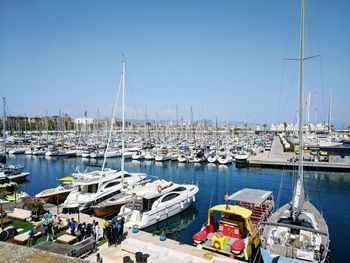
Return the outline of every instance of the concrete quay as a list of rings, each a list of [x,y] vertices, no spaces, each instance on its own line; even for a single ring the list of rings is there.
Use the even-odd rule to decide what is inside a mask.
[[[296,157],[294,152],[283,152],[283,146],[278,137],[279,136],[275,136],[272,144],[271,151],[265,151],[255,156],[249,157],[248,162],[248,167],[262,168],[281,169],[298,170],[298,162],[291,161]],[[345,172],[350,173],[350,165],[348,164],[337,163],[321,162],[316,162],[304,161],[304,170],[319,171],[326,171]]]

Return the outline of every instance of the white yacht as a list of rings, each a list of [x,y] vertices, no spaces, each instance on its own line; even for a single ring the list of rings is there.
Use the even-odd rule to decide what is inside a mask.
[[[74,180],[74,185],[77,186],[73,191],[72,190],[63,204],[63,208],[74,208],[78,207],[80,211],[81,210],[87,210],[92,205],[96,205],[104,200],[109,198],[118,193],[124,186],[124,184],[133,185],[139,182],[144,179],[146,175],[142,173],[132,173],[124,172],[124,178],[122,184],[122,171],[118,171],[108,169],[104,169],[104,171],[95,171],[87,173],[75,173],[71,175],[78,179]]]
[[[188,208],[195,200],[195,195],[199,189],[196,185],[182,185],[163,180],[158,180],[146,184],[140,189],[133,192],[134,197],[131,202],[121,207],[119,215],[125,217],[125,225],[128,227],[134,227],[142,229],[175,215]]]

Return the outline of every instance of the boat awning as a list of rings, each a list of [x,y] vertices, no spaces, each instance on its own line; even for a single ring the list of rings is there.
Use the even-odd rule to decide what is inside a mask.
[[[217,205],[209,209],[208,212],[209,214],[213,211],[225,213],[230,214],[236,214],[246,219],[252,214],[252,211],[248,209],[244,208],[240,206],[234,205],[227,205],[223,204],[221,205]]]
[[[60,178],[57,180],[64,181],[73,181],[73,177],[69,176],[61,178]]]
[[[272,196],[272,191],[269,191],[257,189],[253,189],[245,188],[235,193],[230,195],[228,198],[228,200],[235,201],[239,201],[244,202],[253,203],[257,205],[261,205],[268,197]]]

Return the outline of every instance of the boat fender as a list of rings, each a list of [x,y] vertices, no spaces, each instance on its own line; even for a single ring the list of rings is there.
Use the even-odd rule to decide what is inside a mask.
[[[165,213],[168,214],[168,208],[166,208]]]
[[[162,235],[159,237],[160,241],[165,241],[166,239],[167,238],[163,235]]]
[[[193,202],[195,202],[195,196],[193,194]]]
[[[160,218],[160,217],[157,213],[156,218],[158,221]]]
[[[156,188],[159,193],[163,192],[162,191],[162,189],[161,185],[157,185],[157,187]]]
[[[182,210],[184,207],[184,203],[182,202],[180,202],[180,206]]]

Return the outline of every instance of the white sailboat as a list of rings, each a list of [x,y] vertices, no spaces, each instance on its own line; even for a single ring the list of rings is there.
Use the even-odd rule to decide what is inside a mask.
[[[299,165],[297,179],[294,188],[293,198],[291,202],[286,204],[273,213],[268,222],[265,222],[265,226],[261,237],[262,241],[262,245],[260,249],[263,260],[266,263],[279,262],[284,263],[297,262],[301,263],[310,262],[326,262],[330,242],[328,228],[327,224],[323,216],[307,199],[304,193],[303,178],[303,117],[304,67],[304,0],[301,0],[301,6],[300,55],[299,61],[300,65],[299,102]]]

